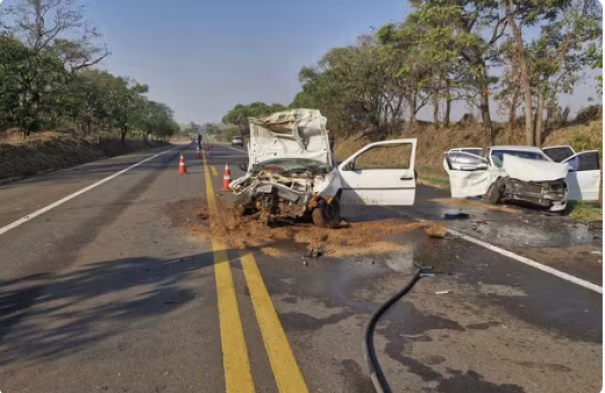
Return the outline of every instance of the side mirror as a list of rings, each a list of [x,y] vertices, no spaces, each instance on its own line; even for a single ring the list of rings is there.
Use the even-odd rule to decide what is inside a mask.
[[[347,163],[346,168],[347,170],[354,171],[355,169],[355,162],[353,161],[351,161]]]
[[[248,167],[247,165],[242,163],[242,164],[239,165],[239,169],[240,169],[245,172],[247,171]]]
[[[486,164],[478,164],[477,167],[478,170],[486,170],[488,169],[488,165]]]

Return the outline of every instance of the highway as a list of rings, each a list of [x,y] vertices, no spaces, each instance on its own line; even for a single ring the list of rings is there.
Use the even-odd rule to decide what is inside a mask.
[[[401,208],[353,208],[342,212],[352,225],[395,218],[410,225],[422,220],[443,220],[444,214],[469,213],[471,218],[447,221],[452,232],[444,239],[429,239],[422,229],[391,232],[388,241],[402,246],[395,251],[330,254],[303,262],[307,246],[290,238],[269,245],[282,253],[270,253],[260,247],[234,248],[222,239],[192,230],[198,205],[214,212],[228,196],[220,193],[224,163],[229,162],[233,179],[243,174],[237,165],[246,161],[246,152],[226,146],[213,146],[206,159],[197,158],[194,145],[177,145],[91,163],[0,187],[0,392],[5,393],[26,392],[238,392],[298,393],[313,392],[373,392],[361,350],[363,330],[370,314],[409,280],[413,262],[434,265],[437,277],[423,279],[409,296],[394,306],[379,323],[375,337],[378,356],[393,392],[450,392],[543,393],[599,391],[602,383],[602,234],[567,219],[515,208],[494,210],[478,202],[459,207],[447,201],[448,193],[419,185],[416,206]],[[177,175],[179,154],[184,154],[188,174]]]

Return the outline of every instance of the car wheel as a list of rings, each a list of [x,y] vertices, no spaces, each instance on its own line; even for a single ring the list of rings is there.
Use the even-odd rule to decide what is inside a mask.
[[[493,205],[497,204],[500,200],[502,196],[504,185],[500,179],[498,179],[490,185],[485,195],[484,200],[488,203]]]
[[[322,201],[318,207],[313,210],[312,215],[313,223],[320,227],[333,229],[339,227],[341,220],[341,210],[339,200],[335,197],[330,205],[326,201]]]

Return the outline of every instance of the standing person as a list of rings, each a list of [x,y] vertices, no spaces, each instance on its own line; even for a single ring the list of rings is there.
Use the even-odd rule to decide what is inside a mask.
[[[198,133],[197,139],[198,147],[201,151],[202,146],[201,145],[202,137],[200,133]]]

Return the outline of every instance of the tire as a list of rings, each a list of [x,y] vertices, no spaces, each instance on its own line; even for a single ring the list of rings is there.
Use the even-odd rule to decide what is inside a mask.
[[[312,220],[315,225],[320,227],[334,229],[339,227],[341,220],[341,209],[339,201],[336,197],[331,204],[327,204],[327,202],[322,200],[322,202],[319,207],[315,208],[312,212]]]
[[[492,183],[489,187],[485,195],[484,200],[489,204],[496,205],[500,200],[502,196],[504,185],[500,179],[499,179]]]

